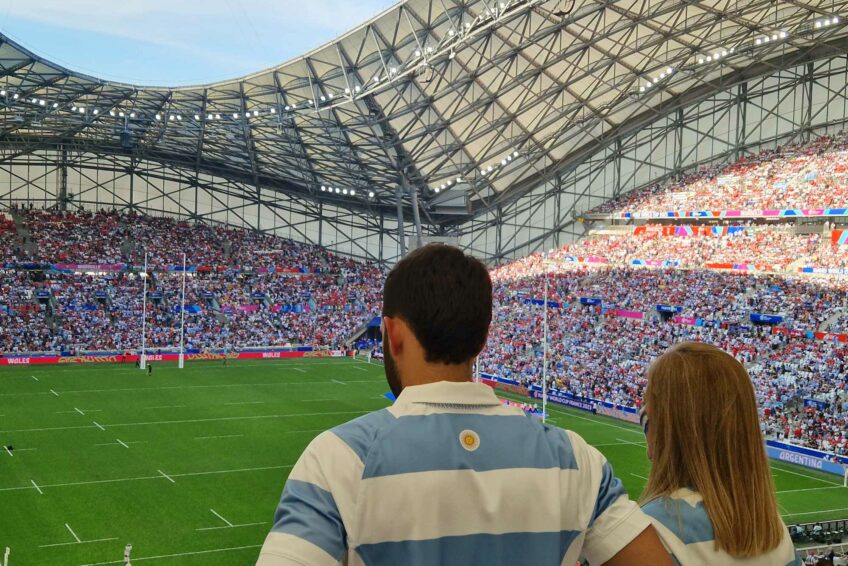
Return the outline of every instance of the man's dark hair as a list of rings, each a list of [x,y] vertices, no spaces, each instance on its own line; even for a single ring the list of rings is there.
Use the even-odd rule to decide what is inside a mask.
[[[386,278],[383,294],[383,316],[400,318],[408,324],[425,351],[426,361],[455,364],[464,362],[476,356],[484,347],[492,317],[492,283],[487,269],[483,263],[454,247],[441,244],[430,244],[413,251],[397,263]]]

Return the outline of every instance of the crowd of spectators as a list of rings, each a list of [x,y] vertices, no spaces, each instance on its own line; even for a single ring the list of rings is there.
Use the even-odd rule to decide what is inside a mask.
[[[183,251],[187,252],[187,265],[212,268],[187,273],[185,288],[185,344],[187,348],[226,348],[304,344],[338,347],[379,308],[382,271],[376,267],[333,254],[321,248],[255,232],[154,217],[123,215],[107,211],[70,213],[26,207],[0,217],[0,245],[5,259],[0,282],[0,352],[119,350],[138,348],[141,342],[143,314],[146,310],[144,338],[149,348],[174,348],[179,346],[183,279],[181,271],[168,270],[170,266],[181,265]],[[147,299],[145,308],[143,266],[145,253],[148,260]],[[84,270],[62,270],[63,265],[90,265]]]
[[[848,137],[841,133],[833,137],[823,136],[806,145],[790,145],[763,151],[756,155],[746,156],[729,165],[722,164],[703,168],[682,178],[628,193],[593,209],[590,213],[630,212],[634,213],[680,211],[770,210],[779,209],[840,208],[848,206]]]
[[[550,261],[559,253],[537,254],[493,269],[495,287],[493,322],[488,344],[480,359],[480,371],[512,379],[524,385],[541,384],[543,371],[543,317],[544,277],[548,276],[548,387],[573,395],[630,407],[640,406],[648,364],[675,342],[690,340],[709,342],[731,353],[748,367],[763,411],[763,429],[769,435],[839,454],[848,454],[844,431],[848,405],[848,343],[810,338],[803,331],[816,331],[824,320],[837,316],[848,304],[848,287],[839,279],[794,279],[777,274],[748,275],[719,271],[593,267],[584,264]],[[776,332],[772,326],[752,324],[750,314],[759,312],[784,316],[781,326],[791,333]],[[655,309],[658,303],[681,307],[681,318],[664,316]],[[619,309],[639,314],[640,320],[615,315]],[[582,305],[580,298],[600,299],[601,305]],[[814,408],[804,407],[804,399],[818,400]]]

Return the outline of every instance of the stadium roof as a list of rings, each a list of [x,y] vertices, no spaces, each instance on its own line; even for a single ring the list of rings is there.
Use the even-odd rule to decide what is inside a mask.
[[[713,0],[698,2],[651,0],[598,1],[572,0],[494,2],[490,0],[406,0],[343,36],[299,58],[239,79],[192,87],[144,87],[101,80],[65,69],[0,36],[2,145],[18,154],[61,145],[95,153],[130,154],[314,199],[337,202],[353,208],[394,211],[398,187],[417,187],[425,222],[454,223],[520,195],[614,139],[682,106],[749,78],[808,61],[846,54],[845,1],[824,3]]]

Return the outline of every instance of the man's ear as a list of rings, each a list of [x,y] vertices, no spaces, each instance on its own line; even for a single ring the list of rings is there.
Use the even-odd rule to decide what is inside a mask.
[[[384,342],[388,341],[388,346],[393,357],[397,357],[403,350],[404,345],[405,325],[400,319],[383,316],[383,334]]]

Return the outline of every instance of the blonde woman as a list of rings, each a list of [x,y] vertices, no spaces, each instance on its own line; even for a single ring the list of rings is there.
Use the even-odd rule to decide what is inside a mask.
[[[734,358],[716,347],[700,343],[682,343],[672,347],[653,362],[648,371],[648,384],[645,392],[643,420],[652,467],[642,499],[642,509],[650,517],[666,547],[681,566],[710,565],[783,566],[801,565],[788,532],[778,512],[774,488],[763,444],[753,386],[745,368]]]

